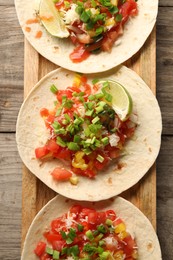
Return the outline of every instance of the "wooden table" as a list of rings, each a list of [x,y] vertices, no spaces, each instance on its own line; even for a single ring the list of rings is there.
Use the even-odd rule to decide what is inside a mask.
[[[24,39],[23,35],[17,20],[13,0],[7,0],[4,2],[0,0],[0,10],[1,14],[0,19],[1,24],[0,31],[0,85],[1,89],[0,96],[0,260],[15,260],[20,259],[21,229],[21,199],[22,195],[21,184],[22,178],[21,174],[22,170],[22,165],[17,150],[15,140],[15,130],[16,118],[23,99],[23,71],[24,49],[23,45]],[[171,159],[173,152],[173,74],[171,68],[173,61],[173,30],[172,20],[173,12],[173,0],[160,1],[159,14],[157,24],[157,97],[162,110],[163,122],[163,128],[162,145],[160,154],[157,160],[157,229],[164,260],[173,260],[173,248],[172,244],[173,238],[173,160]]]

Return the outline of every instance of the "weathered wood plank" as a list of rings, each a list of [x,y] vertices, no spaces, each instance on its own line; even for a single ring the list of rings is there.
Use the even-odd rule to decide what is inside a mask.
[[[0,25],[0,51],[1,55],[0,70],[0,87],[1,91],[0,100],[0,132],[11,131],[15,131],[16,120],[19,108],[22,102],[23,96],[23,60],[24,56],[23,51],[23,35],[20,27],[19,26],[15,12],[14,7],[0,6]]]
[[[159,8],[159,13],[157,25],[157,95],[159,103],[160,104],[163,118],[163,134],[173,135],[173,131],[173,90],[172,86],[173,84],[173,75],[172,71],[173,59],[173,36],[172,38],[173,32],[173,24],[171,20],[173,16],[173,8],[164,7],[166,8]],[[164,18],[167,17],[167,19]]]
[[[20,250],[21,232],[20,234],[21,226],[21,182],[22,178],[21,171],[21,161],[18,154],[15,139],[15,134],[0,134],[0,195],[0,254],[0,260],[16,260],[20,259]]]
[[[158,235],[160,240],[163,256],[163,260],[173,260],[173,249],[172,245],[173,239],[173,162],[172,158],[173,152],[173,137],[164,136],[162,139],[162,144],[160,153],[159,157],[157,161],[157,225]]]

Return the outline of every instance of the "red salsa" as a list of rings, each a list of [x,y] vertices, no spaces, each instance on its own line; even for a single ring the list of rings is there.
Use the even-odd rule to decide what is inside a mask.
[[[93,88],[89,85],[85,76],[76,74],[73,84],[64,90],[58,90],[56,86],[52,84],[51,89],[56,98],[53,109],[49,110],[46,108],[41,109],[40,113],[50,134],[49,138],[44,146],[35,148],[35,155],[37,159],[43,160],[57,158],[57,166],[51,174],[58,181],[69,180],[73,184],[77,184],[78,180],[77,174],[91,178],[94,178],[99,171],[107,168],[111,162],[111,161],[120,157],[123,147],[127,139],[131,138],[134,133],[137,124],[131,121],[130,117],[123,121],[122,122],[112,107],[112,96],[106,90],[109,86],[108,80],[101,84],[101,90],[99,90],[99,82],[93,82]],[[66,169],[58,167],[58,160],[64,161],[65,160],[68,165]]]
[[[86,208],[79,205],[73,205],[68,212],[50,222],[50,226],[43,235],[43,239],[39,241],[34,251],[40,260],[74,259],[76,260],[80,259],[87,260],[98,259],[103,260],[120,259],[131,260],[138,259],[138,252],[135,240],[127,230],[126,225],[122,219],[117,216],[113,210],[101,211],[97,211],[91,208]]]
[[[71,41],[75,46],[74,50],[70,55],[70,59],[74,62],[80,62],[88,58],[91,53],[97,53],[101,51],[111,52],[113,45],[119,36],[123,34],[123,29],[125,24],[129,18],[137,15],[138,11],[137,4],[135,0],[91,0],[81,1],[73,0],[75,1],[67,0],[55,0],[55,5],[59,12],[69,32]]]

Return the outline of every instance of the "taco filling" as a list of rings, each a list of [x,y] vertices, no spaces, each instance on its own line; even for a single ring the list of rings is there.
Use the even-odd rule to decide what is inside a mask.
[[[138,252],[135,240],[127,230],[126,225],[121,218],[117,217],[114,210],[100,211],[96,211],[95,209],[83,207],[79,205],[73,205],[69,211],[51,222],[50,226],[43,235],[44,236],[43,240],[39,241],[34,251],[39,259],[49,260],[54,259],[54,260],[61,259],[76,259],[74,260],[83,259],[87,260],[94,259],[107,260],[116,259],[114,260],[123,259],[138,259]]]
[[[69,180],[74,185],[78,183],[78,177],[75,175],[82,175],[93,179],[99,171],[107,168],[111,161],[120,157],[125,143],[134,133],[137,123],[137,115],[132,112],[132,101],[127,91],[127,96],[130,101],[130,106],[126,115],[124,115],[116,113],[113,107],[115,98],[111,94],[109,90],[111,85],[110,81],[105,81],[93,80],[93,86],[89,85],[85,76],[76,74],[72,86],[68,86],[65,90],[60,90],[53,84],[50,89],[56,98],[53,109],[42,108],[40,113],[44,120],[49,133],[49,137],[46,144],[41,147],[37,147],[35,150],[36,159],[45,160],[56,158],[67,163],[70,170],[58,167],[55,168],[51,174],[57,181],[64,180]],[[116,162],[117,167],[124,167],[117,164]]]
[[[112,47],[115,42],[119,36],[123,34],[123,29],[125,24],[130,18],[138,14],[137,4],[135,0],[89,0],[83,1],[73,0],[75,1],[67,0],[54,0],[55,6],[60,16],[61,22],[63,21],[66,28],[68,32],[65,37],[69,35],[70,39],[75,46],[74,51],[70,54],[70,58],[74,63],[80,62],[88,58],[91,53],[97,53],[101,51],[111,52]],[[43,18],[43,26],[45,24]],[[42,16],[39,17],[42,19]]]

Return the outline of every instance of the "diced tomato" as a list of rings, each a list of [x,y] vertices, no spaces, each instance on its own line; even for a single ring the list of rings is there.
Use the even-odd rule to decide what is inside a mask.
[[[130,257],[132,254],[134,249],[135,243],[131,236],[130,235],[126,237],[123,239],[123,242],[125,242],[126,246],[124,246],[124,251],[127,257]]]
[[[81,212],[82,208],[83,207],[79,205],[75,205],[71,207],[70,212],[75,214],[76,215],[77,215]]]
[[[90,224],[94,224],[97,223],[98,214],[97,213],[94,209],[92,212],[91,210],[88,214],[88,221]]]
[[[34,251],[36,255],[40,257],[42,255],[43,255],[44,252],[45,254],[46,244],[47,243],[40,241],[37,245]]]
[[[37,159],[41,159],[42,158],[49,153],[49,151],[46,146],[42,146],[44,147],[39,147],[35,149],[35,155]]]
[[[56,218],[58,219],[54,219],[51,223],[51,228],[54,233],[58,233],[59,229],[60,228],[62,228],[60,227],[64,225],[64,221],[63,223],[62,218]]]
[[[70,59],[75,63],[77,63],[87,59],[89,57],[90,53],[85,49],[84,45],[80,45],[76,47],[70,55]]]
[[[127,21],[127,20],[130,15],[137,15],[138,11],[137,6],[137,2],[136,4],[135,0],[129,0],[127,1],[119,7],[119,13],[122,14],[123,18],[123,23]]]
[[[48,117],[49,115],[49,110],[45,108],[42,108],[40,111],[40,115],[43,117]]]
[[[106,216],[107,218],[112,220],[113,222],[116,218],[116,215],[114,211],[112,210],[107,210],[106,212]]]
[[[50,116],[49,114],[45,121],[45,124],[47,128],[50,128],[52,123],[54,122],[55,116],[50,114]]]
[[[70,160],[71,158],[71,153],[69,149],[67,148],[59,147],[59,148],[58,152],[54,154],[55,157],[59,159],[61,159]]]
[[[46,253],[40,257],[40,260],[52,260],[52,256]]]
[[[53,153],[57,153],[60,147],[56,142],[54,139],[51,139],[47,142],[46,147],[49,151]]]
[[[56,167],[51,174],[55,180],[60,181],[64,181],[69,180],[70,177],[72,177],[72,173],[69,171],[68,170],[57,167]]]
[[[106,220],[106,213],[104,212],[98,212],[97,224],[100,224],[105,222]]]
[[[56,241],[62,240],[62,236],[61,235],[50,232],[46,232],[45,231],[44,236],[47,240],[49,242],[52,244],[55,240]]]
[[[65,95],[67,96],[67,94],[66,90],[59,90],[56,96],[57,96],[57,99],[61,104],[62,100],[62,96],[66,96]]]
[[[53,241],[52,244],[54,250],[61,251],[64,246],[66,243],[65,241],[61,240],[57,241]]]
[[[121,218],[117,218],[117,219],[113,221],[113,225],[116,226],[123,222]]]
[[[120,34],[116,31],[109,31],[111,32],[107,32],[107,33],[103,40],[101,48],[104,52],[105,51],[110,52],[114,43],[118,37],[119,35]]]

